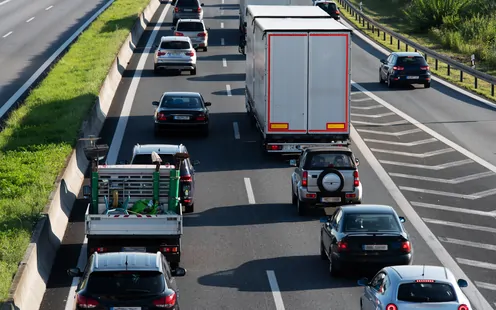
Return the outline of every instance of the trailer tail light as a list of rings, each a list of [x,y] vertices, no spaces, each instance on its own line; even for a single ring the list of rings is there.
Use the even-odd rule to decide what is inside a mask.
[[[281,145],[267,145],[267,150],[271,150],[274,151],[278,150],[282,150],[283,146]]]
[[[346,242],[340,241],[337,244],[337,251],[340,252],[347,251],[348,249],[348,244]]]
[[[398,66],[393,66],[393,70],[397,71],[401,71],[404,70],[404,67]]]
[[[158,113],[157,119],[160,121],[166,121],[167,119],[166,115],[163,113]]]
[[[188,56],[193,57],[195,55],[194,51],[188,51],[190,52],[185,52],[185,55]]]
[[[204,121],[206,120],[206,116],[203,114],[201,114],[196,117],[196,121]]]
[[[200,37],[206,37],[206,32],[200,32],[202,33],[198,33],[197,36]]]
[[[104,247],[100,247],[96,248],[90,248],[90,252],[92,253],[96,252],[99,253],[103,253],[108,251],[108,249]]]
[[[357,170],[355,170],[353,174],[354,178],[354,186],[357,187],[360,185],[359,174]]]
[[[307,187],[308,185],[308,173],[309,172],[305,171],[304,170],[301,182],[301,186],[303,187]]]
[[[385,309],[388,310],[398,310],[398,307],[394,304],[390,303],[392,304],[388,304]]]
[[[175,32],[175,34],[173,35],[178,36],[184,36],[184,34],[180,32]]]
[[[401,243],[401,251],[406,253],[410,253],[411,251],[411,245],[409,241],[405,241]]]
[[[180,181],[183,182],[192,182],[192,176],[190,175],[186,175],[184,176],[180,176]]]
[[[96,308],[99,304],[96,300],[77,294],[76,298],[76,302],[79,308],[86,309],[92,309]]]
[[[174,246],[165,246],[160,248],[160,252],[167,253],[177,253],[178,251],[178,247]]]
[[[467,305],[463,304],[459,306],[458,309],[459,310],[469,310],[469,307]]]
[[[176,13],[179,12],[179,8],[177,7],[175,7],[174,10]]]
[[[431,68],[428,66],[421,66],[420,69],[423,70],[428,70]]]
[[[197,13],[201,13],[202,9],[203,8],[199,7],[197,9]]]
[[[339,15],[340,13],[338,9],[337,11],[336,9],[335,14]]]
[[[160,51],[158,52],[157,53],[158,56],[162,56],[166,54],[165,52]]]
[[[172,292],[172,294],[168,295],[157,300],[154,300],[153,303],[155,307],[160,308],[171,308],[176,304],[177,296],[175,292]]]

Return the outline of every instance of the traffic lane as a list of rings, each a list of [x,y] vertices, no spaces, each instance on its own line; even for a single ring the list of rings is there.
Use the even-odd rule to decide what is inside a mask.
[[[40,15],[36,15],[34,20],[27,23],[23,21],[23,25],[19,25],[14,29],[8,30],[6,34],[0,33],[0,65],[3,74],[0,77],[0,98],[4,98],[0,102],[2,106],[39,68],[69,37],[97,11],[108,1],[106,0],[92,0],[88,1],[63,1],[53,7],[49,10],[42,9]],[[1,38],[11,31],[13,32],[9,36]]]
[[[496,134],[496,109],[487,106],[469,97],[455,91],[448,87],[433,81],[431,89],[423,89],[423,86],[409,87],[398,87],[390,90],[384,85],[379,84],[379,60],[386,57],[358,37],[354,35],[352,53],[352,74],[353,80],[402,111],[451,140],[492,163],[496,165],[496,146],[488,145],[486,141],[490,141]]]
[[[29,18],[38,16],[36,17],[40,18],[47,15],[45,9],[50,6],[54,6],[63,2],[60,0],[44,0],[38,1],[34,3],[32,1],[24,0],[14,0],[3,4],[0,8],[0,37],[6,33],[10,31],[17,30],[19,26],[26,22]]]

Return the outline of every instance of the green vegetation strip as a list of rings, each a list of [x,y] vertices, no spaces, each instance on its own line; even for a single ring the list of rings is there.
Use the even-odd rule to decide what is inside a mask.
[[[83,121],[95,103],[100,89],[112,63],[138,17],[150,0],[116,0],[78,39],[63,58],[56,64],[48,75],[38,87],[30,93],[24,104],[11,115],[0,135],[0,301],[5,301],[13,277],[29,243],[32,232],[40,213],[48,202],[49,194],[54,188],[54,182],[61,171],[76,142],[76,138]]]
[[[454,60],[470,66],[470,55],[475,54],[477,59],[481,59],[485,61],[477,61],[477,69],[492,75],[496,76],[496,44],[491,51],[486,42],[496,42],[496,15],[485,16],[480,12],[472,12],[469,5],[480,7],[479,2],[484,0],[454,0],[441,3],[454,6],[445,8],[438,14],[432,11],[430,16],[427,8],[439,1],[432,0],[349,0],[358,9],[359,3],[363,2],[363,13],[385,27],[394,31],[421,45],[450,57]],[[448,81],[465,89],[478,94],[490,100],[495,101],[496,97],[491,95],[491,84],[478,79],[476,89],[474,77],[464,73],[462,82],[460,79],[460,71],[452,68],[448,74],[448,65],[439,60],[437,71],[435,67],[435,59],[428,59],[432,73]],[[348,12],[342,8],[341,13],[343,17],[374,41],[391,51],[406,51],[406,44],[400,43],[399,49],[395,38],[391,45],[389,34],[384,41],[383,31],[378,36],[377,28],[373,34],[371,26],[368,30],[366,22],[364,26]],[[426,7],[418,12],[425,15],[420,24],[416,21],[421,17],[407,13],[411,10],[418,9],[417,3],[421,3]],[[466,3],[465,10],[467,15],[457,13],[461,8],[455,4]],[[451,28],[452,19],[461,16],[457,20],[459,27],[455,30]],[[441,21],[431,20],[431,16],[440,16]],[[472,38],[472,40],[462,40],[462,34]],[[408,51],[414,51],[410,46]],[[458,29],[464,25],[465,29]],[[409,10],[408,4],[412,6]],[[478,27],[473,26],[474,22]],[[494,15],[494,10],[490,11]],[[427,25],[427,27],[418,28]]]

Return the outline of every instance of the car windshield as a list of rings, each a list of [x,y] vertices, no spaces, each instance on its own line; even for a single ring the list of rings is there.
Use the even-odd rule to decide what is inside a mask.
[[[178,0],[176,4],[176,7],[199,7],[199,4],[197,0]]]
[[[424,58],[420,56],[409,56],[407,57],[398,57],[397,61],[397,65],[406,66],[426,66],[427,64]]]
[[[151,154],[138,154],[133,158],[132,163],[132,164],[143,165],[153,165],[152,161]],[[174,163],[174,159],[172,154],[159,154],[159,155],[162,160],[162,165],[173,165]]]
[[[100,271],[91,273],[88,280],[87,289],[88,293],[92,295],[104,295],[108,296],[125,295],[145,295],[162,293],[165,288],[164,277],[160,272],[154,271]]]
[[[402,301],[411,302],[429,302],[433,303],[440,302],[452,302],[457,300],[455,292],[453,288],[450,284],[442,283],[406,283],[400,285],[398,291],[398,300]]]
[[[200,99],[199,97],[183,96],[165,96],[162,101],[162,102],[160,106],[162,108],[177,109],[197,109],[202,108],[202,104]]]
[[[162,42],[160,48],[163,49],[190,49],[190,45],[189,42],[183,41],[164,41],[166,42]]]
[[[334,152],[332,153],[316,153],[312,154],[310,159],[308,169],[317,170],[328,168],[355,168],[353,161],[349,155],[345,153],[338,153]]]
[[[325,11],[329,13],[333,13],[337,11],[337,8],[335,3],[323,2],[319,3],[316,5]]]
[[[343,232],[396,232],[400,230],[398,222],[395,218],[393,214],[383,214],[385,213],[377,214],[355,214],[346,214],[344,220]]]
[[[189,31],[193,32],[194,31],[199,32],[203,32],[204,31],[204,27],[202,23],[198,22],[180,22],[177,26],[177,31],[183,31],[187,32]]]

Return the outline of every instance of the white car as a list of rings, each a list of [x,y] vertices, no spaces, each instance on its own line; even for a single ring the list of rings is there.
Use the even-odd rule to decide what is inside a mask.
[[[193,46],[196,50],[202,49],[204,51],[208,51],[208,32],[209,28],[206,27],[203,20],[197,19],[179,19],[175,27],[172,27],[175,36],[181,36],[188,37],[191,39]]]
[[[155,52],[154,57],[154,72],[156,73],[162,70],[168,70],[189,71],[191,75],[196,75],[197,61],[196,51],[189,37],[175,36],[162,36],[160,42],[160,43]]]
[[[411,310],[416,309],[457,310],[473,310],[469,301],[461,289],[468,286],[467,281],[462,279],[457,280],[450,270],[441,266],[413,265],[408,265],[404,266],[392,266],[384,268],[377,273],[371,281],[365,278],[358,281],[358,284],[365,287],[364,292],[360,299],[360,310]]]

